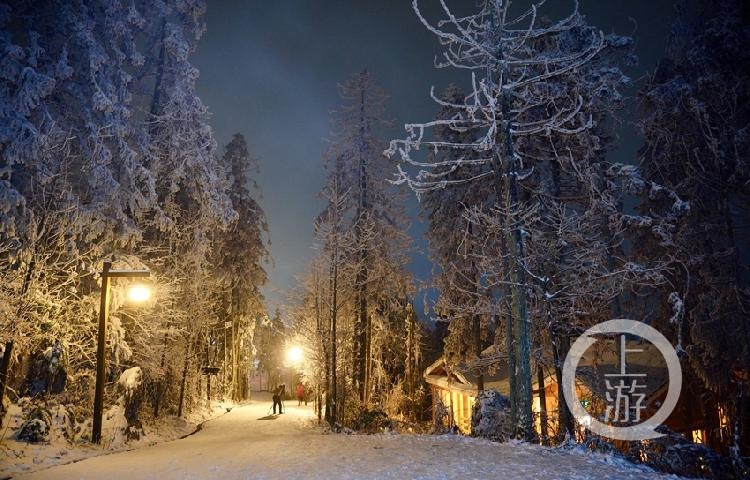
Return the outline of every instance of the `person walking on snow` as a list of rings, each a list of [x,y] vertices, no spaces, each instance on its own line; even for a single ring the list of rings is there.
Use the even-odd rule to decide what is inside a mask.
[[[276,414],[276,409],[277,403],[279,408],[279,414],[283,414],[282,405],[282,399],[285,393],[285,384],[281,384],[274,389],[272,398],[273,400],[273,414]]]
[[[298,406],[300,406],[303,400],[305,401],[305,405],[307,405],[307,401],[305,397],[305,388],[303,384],[299,383],[296,388],[296,396],[298,400]]]

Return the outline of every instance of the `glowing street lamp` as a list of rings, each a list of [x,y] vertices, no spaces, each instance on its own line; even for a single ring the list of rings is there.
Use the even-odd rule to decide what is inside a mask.
[[[106,367],[105,348],[106,325],[109,313],[109,296],[110,278],[145,278],[150,276],[150,270],[111,270],[111,262],[105,260],[101,274],[102,279],[97,341],[97,366],[92,435],[92,442],[97,444],[101,442],[104,387]],[[137,285],[129,291],[128,296],[132,301],[146,301],[150,296],[150,291],[144,285]]]
[[[151,289],[147,285],[138,283],[133,285],[128,288],[127,295],[128,299],[134,302],[144,302],[150,299],[151,295]]]
[[[303,350],[298,346],[292,346],[287,349],[286,355],[288,363],[295,365],[300,363],[303,358]]]

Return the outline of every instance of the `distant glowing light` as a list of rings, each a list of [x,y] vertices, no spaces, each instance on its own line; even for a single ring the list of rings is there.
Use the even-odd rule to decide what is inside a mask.
[[[143,284],[135,284],[130,286],[127,293],[128,299],[135,302],[143,302],[148,300],[151,296],[151,289],[147,286]]]
[[[287,353],[287,359],[289,363],[296,364],[302,361],[303,356],[303,352],[301,348],[297,346],[293,346],[288,348]]]

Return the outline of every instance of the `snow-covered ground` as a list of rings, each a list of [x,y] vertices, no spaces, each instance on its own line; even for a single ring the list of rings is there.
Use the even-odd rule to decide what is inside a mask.
[[[479,439],[448,435],[439,436],[392,434],[364,435],[329,434],[316,425],[311,406],[298,406],[290,400],[284,415],[269,415],[271,401],[266,395],[260,395],[254,401],[206,423],[200,431],[184,439],[94,458],[14,477],[20,479],[239,479],[483,479],[491,478],[588,479],[646,479],[671,478],[605,455],[571,452],[518,443],[500,444]]]
[[[15,435],[23,423],[23,413],[17,404],[8,404],[8,411],[0,428],[0,479],[5,479],[18,474],[38,471],[57,465],[71,463],[95,456],[135,449],[181,438],[192,433],[206,421],[226,413],[234,405],[226,402],[212,402],[211,409],[205,408],[191,412],[184,418],[163,416],[158,426],[146,425],[141,439],[127,444],[121,431],[125,420],[122,414],[122,407],[118,405],[112,406],[103,416],[102,446],[92,445],[87,439],[79,438],[79,433],[75,434],[76,439],[73,446],[66,438],[66,432],[70,436],[70,424],[64,408],[58,407],[52,411],[52,426],[48,441],[37,444],[16,440]],[[76,426],[87,432],[91,431],[91,419]]]

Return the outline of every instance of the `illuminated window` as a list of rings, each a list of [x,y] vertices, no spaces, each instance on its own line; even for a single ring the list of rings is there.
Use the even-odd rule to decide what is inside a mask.
[[[724,441],[730,437],[729,419],[727,415],[726,407],[720,405],[718,406],[719,428],[719,435],[721,440]]]
[[[692,439],[693,443],[696,443],[705,444],[705,431],[700,429],[696,430],[692,430]]]
[[[539,397],[535,396],[533,399],[532,411],[534,412],[534,429],[537,434],[542,436],[541,425],[541,403]]]
[[[719,405],[718,409],[719,419],[719,425],[721,428],[725,428],[729,426],[729,420],[727,416],[725,407]]]

